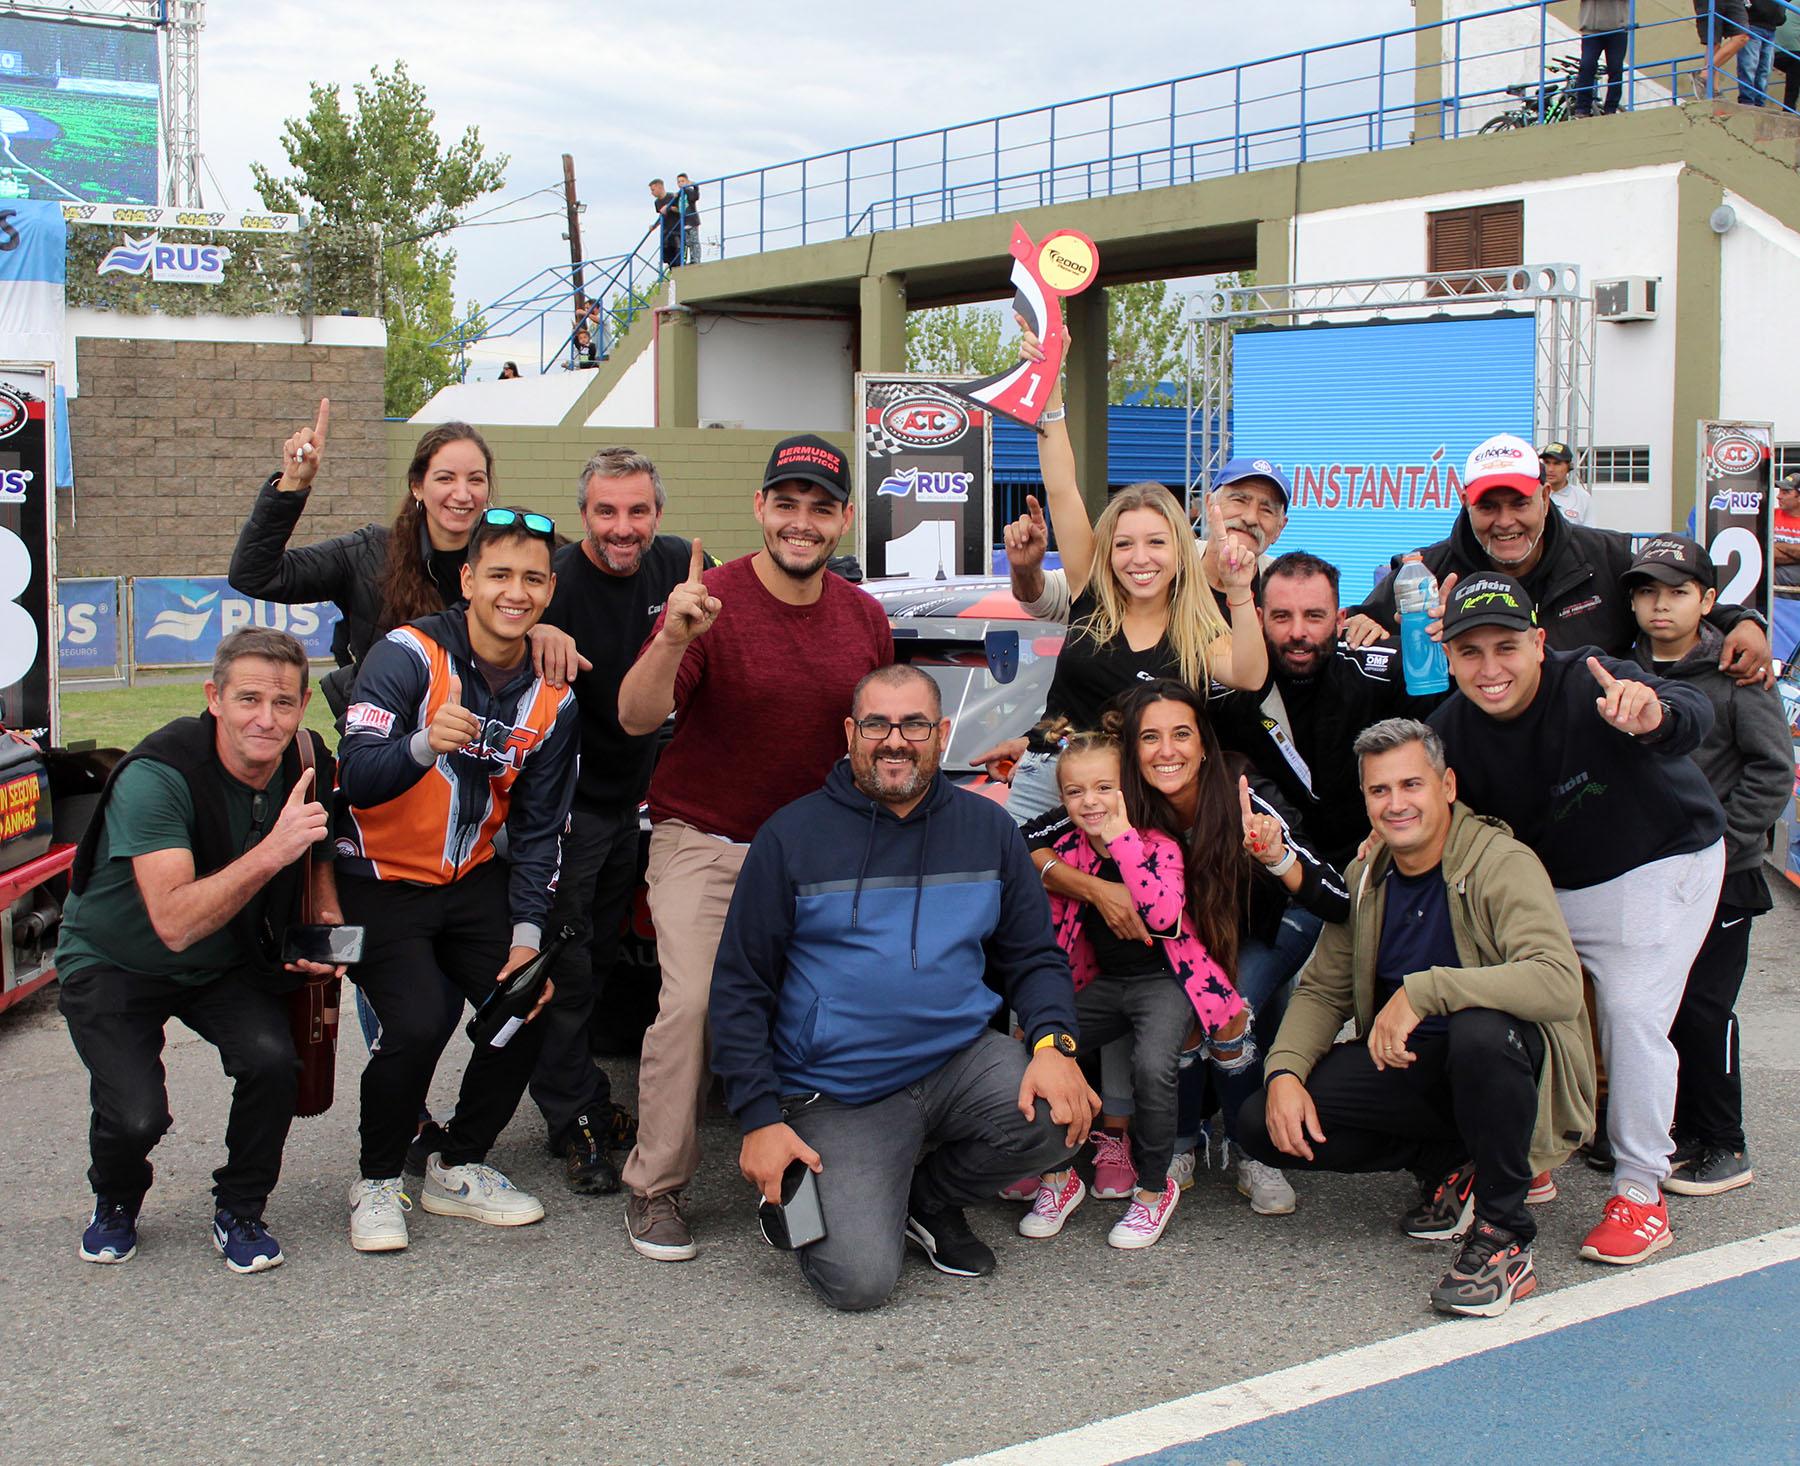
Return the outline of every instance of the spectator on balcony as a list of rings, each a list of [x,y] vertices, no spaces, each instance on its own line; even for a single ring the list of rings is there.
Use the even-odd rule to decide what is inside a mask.
[[[668,191],[662,178],[650,180],[649,186],[660,227],[660,258],[664,270],[673,269],[681,263],[681,224],[679,195]]]
[[[570,370],[583,370],[596,367],[598,363],[597,351],[586,325],[577,326],[572,343],[572,357]]]
[[[682,230],[683,244],[682,263],[687,264],[699,263],[700,255],[700,213],[698,205],[699,185],[692,182],[686,173],[678,173],[676,193]]]
[[[1594,115],[1594,95],[1600,60],[1606,60],[1607,90],[1601,111],[1606,115],[1616,114],[1621,104],[1630,20],[1631,0],[1581,0],[1578,23],[1582,38],[1574,101],[1574,116],[1587,117]]]
[[[1718,94],[1718,75],[1729,61],[1744,50],[1749,38],[1749,20],[1745,0],[1693,0],[1697,31],[1702,47],[1713,47],[1710,63],[1692,76],[1696,98],[1703,100]]]
[[[504,363],[497,380],[510,380],[517,379],[521,376],[517,363],[510,360]]]
[[[1748,37],[1737,59],[1738,103],[1761,108],[1768,102],[1768,86],[1775,49],[1775,35],[1788,16],[1788,7],[1780,0],[1747,0]]]
[[[1782,107],[1791,112],[1800,107],[1800,11],[1789,11],[1774,37],[1773,66],[1785,76]]]

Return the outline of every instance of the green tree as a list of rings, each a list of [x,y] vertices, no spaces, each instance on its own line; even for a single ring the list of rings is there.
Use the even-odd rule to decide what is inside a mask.
[[[504,154],[489,158],[474,126],[447,150],[439,139],[424,92],[399,61],[390,73],[374,67],[368,83],[354,86],[354,111],[347,111],[339,87],[312,85],[307,116],[287,121],[280,140],[292,173],[283,178],[258,163],[251,168],[264,208],[286,212],[308,211],[314,234],[312,293],[317,300],[374,294],[388,331],[385,403],[389,416],[408,416],[456,374],[453,352],[431,345],[454,326],[454,250],[432,242],[456,226],[460,209],[501,187],[508,161]]]
[[[906,319],[906,353],[907,371],[984,376],[1000,372],[1018,361],[1016,349],[1000,308],[988,306],[957,306],[910,311]]]

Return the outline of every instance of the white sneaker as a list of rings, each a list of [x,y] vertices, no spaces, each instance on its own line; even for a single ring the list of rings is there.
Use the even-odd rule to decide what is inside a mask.
[[[545,1214],[540,1200],[520,1190],[495,1168],[477,1162],[445,1167],[439,1153],[429,1156],[421,1201],[425,1211],[439,1215],[463,1217],[498,1226],[516,1226],[539,1222]]]
[[[1240,1156],[1237,1169],[1237,1191],[1249,1200],[1254,1213],[1261,1215],[1285,1215],[1293,1213],[1296,1207],[1296,1195],[1281,1171],[1244,1156]]]
[[[1194,1185],[1197,1162],[1196,1150],[1191,1149],[1174,1156],[1169,1169],[1169,1178],[1174,1181],[1181,1190],[1188,1190]]]
[[[1055,1189],[1046,1181],[1040,1183],[1032,1208],[1020,1220],[1017,1228],[1023,1237],[1038,1239],[1053,1237],[1060,1232],[1069,1216],[1080,1206],[1087,1196],[1087,1187],[1072,1168],[1062,1185]]]
[[[374,1252],[405,1249],[410,1241],[404,1213],[411,1209],[411,1200],[403,1188],[402,1177],[385,1179],[359,1179],[349,1190],[351,1245],[357,1251]]]
[[[1134,1197],[1124,1216],[1110,1231],[1107,1239],[1110,1246],[1124,1250],[1147,1248],[1159,1240],[1166,1229],[1179,1202],[1181,1193],[1179,1186],[1170,1178],[1155,1203],[1147,1205]]]

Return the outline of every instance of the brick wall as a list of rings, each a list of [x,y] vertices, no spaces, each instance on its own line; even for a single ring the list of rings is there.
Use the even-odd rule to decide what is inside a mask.
[[[392,517],[397,479],[389,479],[382,404],[384,351],[363,347],[329,347],[282,343],[206,342],[81,338],[77,346],[81,395],[70,402],[69,421],[75,483],[73,518],[65,494],[58,494],[58,574],[71,576],[223,574],[260,481],[280,466],[280,443],[298,427],[313,422],[321,395],[333,400],[326,460],[295,540],[304,544]]]
[[[710,553],[723,560],[761,548],[761,534],[752,515],[752,498],[774,446],[787,433],[706,429],[621,429],[574,427],[520,427],[479,425],[495,456],[495,502],[533,508],[556,518],[559,530],[573,539],[581,533],[575,506],[576,480],[581,465],[599,447],[623,444],[649,455],[661,472],[668,500],[662,526],[664,532],[701,537]],[[388,423],[389,475],[397,490],[421,430],[413,424]]]

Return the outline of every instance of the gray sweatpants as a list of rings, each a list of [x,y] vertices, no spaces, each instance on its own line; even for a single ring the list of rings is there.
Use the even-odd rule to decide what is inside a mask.
[[[1653,861],[1597,886],[1556,891],[1575,948],[1594,985],[1601,1050],[1608,1076],[1607,1133],[1615,1157],[1614,1194],[1633,1182],[1655,1193],[1668,1174],[1679,1059],[1668,1035],[1685,989],[1688,973],[1709,929],[1725,870],[1723,840],[1700,851]]]

